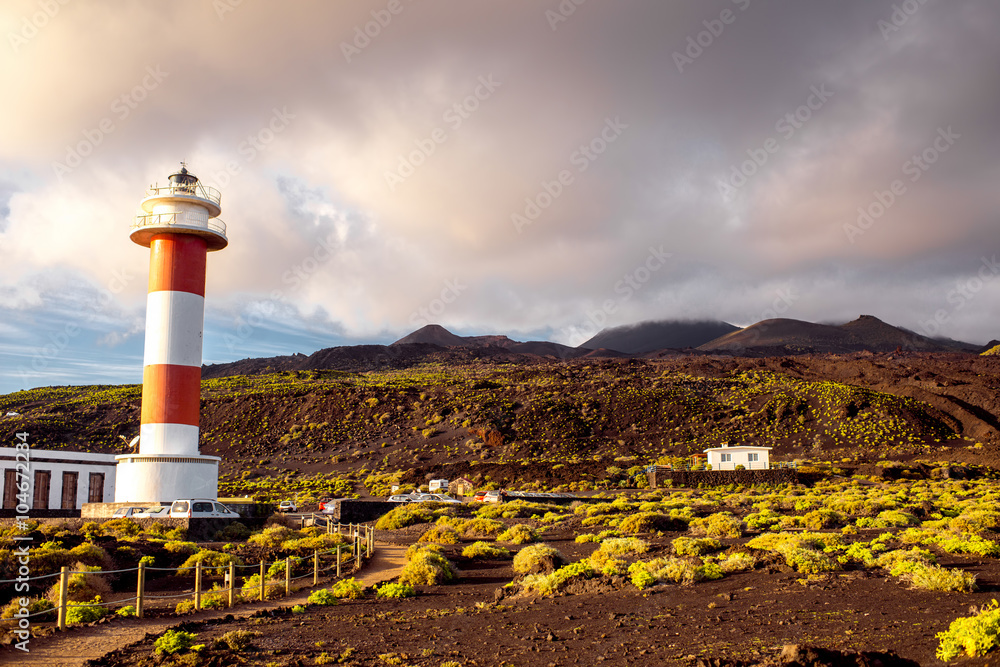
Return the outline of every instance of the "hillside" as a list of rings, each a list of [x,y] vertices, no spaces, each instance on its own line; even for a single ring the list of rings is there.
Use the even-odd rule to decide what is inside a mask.
[[[655,321],[605,329],[578,347],[590,350],[603,349],[613,350],[627,354],[641,355],[665,349],[681,349],[694,348],[740,329],[728,323],[717,321]]]
[[[934,340],[886,323],[871,315],[862,315],[857,320],[841,325],[820,324],[785,318],[765,320],[740,330],[735,331],[699,346],[699,350],[709,352],[723,352],[747,356],[771,356],[789,354],[840,354],[863,351],[889,353],[898,350],[929,352],[980,352],[979,346],[953,341]]]
[[[754,359],[705,356],[658,360],[584,359],[516,364],[493,359],[364,372],[307,370],[203,380],[202,387],[202,453],[222,456],[226,493],[274,493],[288,488],[366,491],[362,483],[373,473],[394,475],[417,483],[429,476],[482,476],[503,484],[594,484],[620,469],[688,455],[723,442],[772,445],[774,459],[820,458],[870,463],[882,460],[922,460],[997,465],[1000,442],[1000,359],[990,356],[906,354],[902,355],[864,355]],[[140,386],[44,388],[0,396],[0,413],[17,412],[20,416],[0,419],[0,436],[12,442],[14,432],[29,431],[33,447],[122,452],[120,435],[130,438],[138,432]]]

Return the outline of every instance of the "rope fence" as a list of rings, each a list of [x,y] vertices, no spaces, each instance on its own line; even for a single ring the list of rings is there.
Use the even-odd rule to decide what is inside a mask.
[[[342,575],[342,567],[353,560],[357,569],[361,566],[363,558],[370,558],[374,553],[374,531],[371,527],[353,524],[333,524],[329,518],[312,515],[315,526],[318,519],[326,520],[326,534],[349,535],[352,541],[323,551],[315,550],[308,556],[290,556],[272,563],[262,561],[258,564],[204,566],[199,561],[193,566],[177,568],[152,567],[141,561],[136,568],[105,571],[71,570],[64,565],[58,573],[11,580],[0,580],[0,585],[28,581],[36,581],[59,577],[59,600],[56,607],[35,612],[18,618],[28,618],[56,613],[58,629],[65,631],[69,609],[126,607],[134,603],[136,617],[143,618],[147,601],[191,598],[195,611],[203,609],[206,595],[217,601],[223,595],[225,608],[233,608],[237,603],[237,597],[248,602],[256,598],[262,601],[271,596],[282,583],[285,597],[293,592],[292,583],[312,577],[312,585],[318,585],[320,576],[334,572],[338,580]],[[68,600],[69,577],[76,574],[101,576],[136,572],[136,594],[132,597],[111,602],[77,603]],[[194,588],[177,594],[163,595],[147,595],[145,590],[146,571],[172,572],[176,575],[187,577],[194,575]],[[203,579],[210,572],[223,572],[225,588],[203,589]],[[292,577],[293,562],[298,565],[311,560],[311,571]],[[244,586],[238,589],[236,585],[236,570],[253,569],[255,573],[243,576]],[[269,569],[284,562],[284,576],[280,578],[268,577]],[[259,577],[255,591],[246,585],[255,576]],[[332,563],[323,558],[335,553]]]

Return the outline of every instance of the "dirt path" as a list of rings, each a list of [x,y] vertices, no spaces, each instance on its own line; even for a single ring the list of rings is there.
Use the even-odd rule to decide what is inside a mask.
[[[70,628],[64,633],[57,633],[48,637],[32,640],[30,654],[5,647],[0,652],[0,664],[60,667],[80,667],[90,660],[144,639],[149,634],[158,635],[182,622],[222,618],[230,614],[237,618],[247,617],[260,610],[305,603],[313,587],[309,587],[277,600],[240,605],[233,610],[211,610],[185,616],[159,619],[132,619],[91,627]],[[364,565],[356,577],[364,586],[371,586],[397,577],[405,561],[405,546],[378,543],[372,560]]]

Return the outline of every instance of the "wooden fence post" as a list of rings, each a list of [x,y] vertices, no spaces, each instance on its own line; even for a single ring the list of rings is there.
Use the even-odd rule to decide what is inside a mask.
[[[266,575],[265,564],[262,560],[260,563],[260,585],[259,598],[262,602],[265,598],[265,577]]]
[[[313,580],[313,586],[318,585],[319,573],[319,555],[317,550],[314,550],[314,554],[313,563],[314,567]]]
[[[326,525],[326,534],[332,534],[332,522],[330,518],[327,518]]]
[[[339,543],[337,546],[337,554],[336,558],[337,562],[336,569],[336,577],[339,579],[341,576],[341,546]]]
[[[285,595],[286,597],[290,595],[291,571],[291,557],[287,556],[285,560]]]
[[[359,536],[355,537],[356,557],[355,555],[356,564],[356,568],[360,568],[361,564],[361,541]]]
[[[145,573],[146,563],[140,560],[138,567],[137,580],[136,613],[137,618],[143,618],[144,602],[144,593]]]
[[[228,602],[228,607],[231,608],[235,605],[235,564],[231,561],[229,565],[228,575],[229,579]]]
[[[201,609],[201,599],[202,577],[202,565],[201,561],[197,561],[195,567],[195,577],[194,600],[195,610],[197,611]]]
[[[62,566],[60,573],[60,589],[58,613],[58,628],[61,632],[66,629],[67,601],[68,601],[68,566]]]

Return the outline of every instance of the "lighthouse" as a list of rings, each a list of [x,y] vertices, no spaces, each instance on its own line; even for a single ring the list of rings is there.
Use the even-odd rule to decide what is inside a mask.
[[[115,502],[168,502],[181,498],[217,498],[219,458],[199,454],[200,389],[207,254],[227,247],[226,225],[219,219],[222,198],[216,189],[205,186],[181,163],[181,170],[170,175],[166,186],[154,185],[146,192],[130,231],[131,241],[150,250],[150,260],[146,320],[140,432],[138,452],[117,456]]]

